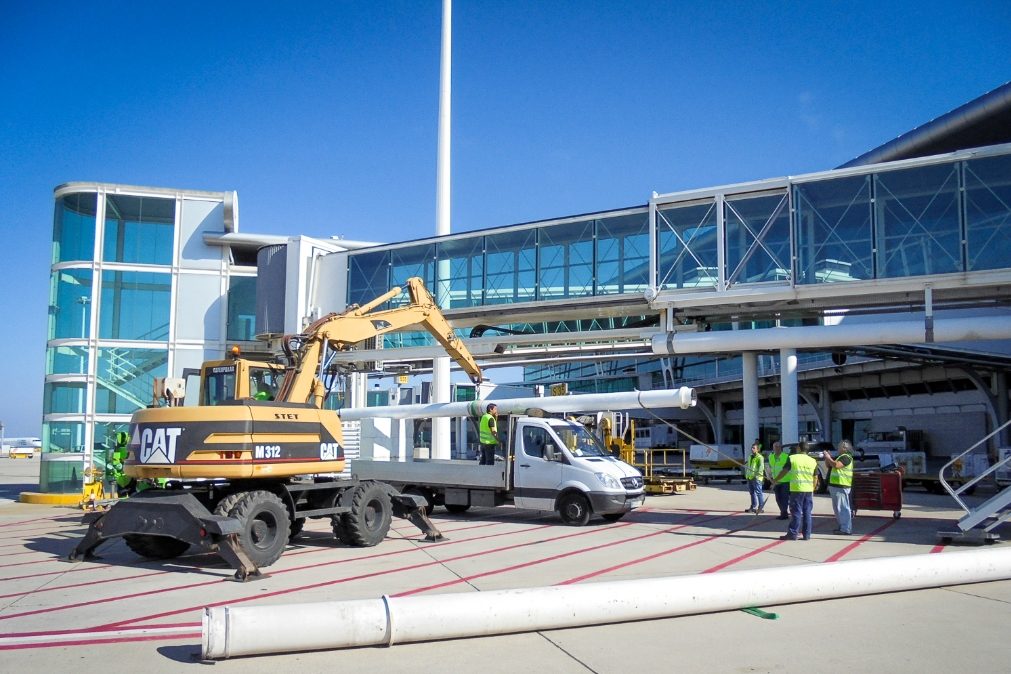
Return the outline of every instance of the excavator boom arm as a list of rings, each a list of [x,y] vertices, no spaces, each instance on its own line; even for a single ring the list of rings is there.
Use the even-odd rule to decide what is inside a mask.
[[[401,293],[403,288],[395,288],[361,307],[354,307],[341,314],[328,314],[310,325],[299,337],[301,345],[285,379],[277,400],[291,402],[306,402],[312,395],[317,405],[322,405],[317,374],[325,345],[340,352],[366,339],[416,325],[424,327],[456,361],[475,383],[481,382],[481,370],[467,348],[454,332],[420,278],[412,277],[406,282],[411,302],[403,306],[376,312],[371,310]]]

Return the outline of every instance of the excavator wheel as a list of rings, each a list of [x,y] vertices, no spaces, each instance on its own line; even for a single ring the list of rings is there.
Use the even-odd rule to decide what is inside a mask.
[[[215,510],[215,514],[233,517],[240,521],[243,530],[237,536],[243,550],[257,567],[268,567],[280,558],[289,539],[289,529],[290,516],[286,507],[276,495],[267,491],[260,490],[232,494],[221,500]]]
[[[342,516],[341,521],[350,543],[359,547],[373,547],[384,539],[389,529],[392,516],[392,506],[389,494],[384,488],[372,481],[364,481],[355,490],[351,498],[351,511]]]
[[[128,548],[138,555],[152,559],[169,559],[181,555],[189,549],[190,544],[180,540],[163,536],[157,536],[142,534],[125,534],[123,538]]]
[[[304,527],[307,518],[301,517],[303,518],[296,518],[290,522],[290,529],[289,540],[292,540],[298,537],[301,533]]]

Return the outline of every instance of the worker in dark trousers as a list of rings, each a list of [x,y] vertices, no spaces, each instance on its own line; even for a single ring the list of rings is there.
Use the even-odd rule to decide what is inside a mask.
[[[745,474],[750,497],[750,507],[744,512],[761,513],[764,505],[763,490],[763,481],[765,476],[764,465],[764,458],[760,451],[760,444],[756,441],[751,448],[751,454],[746,465]]]
[[[817,461],[808,455],[808,444],[804,441],[798,445],[782,470],[774,477],[774,481],[778,481],[789,475],[790,481],[790,519],[787,533],[779,538],[783,540],[796,540],[801,537],[805,540],[810,540],[813,522],[813,503],[814,477],[817,470]]]
[[[770,480],[773,480],[773,488],[776,502],[780,512],[777,520],[784,520],[788,519],[788,509],[790,489],[790,482],[789,475],[787,475],[777,482],[773,479],[782,471],[789,459],[789,455],[782,450],[782,443],[777,441],[773,445],[773,452],[768,456],[769,474]]]
[[[838,446],[839,454],[834,460],[830,452],[826,451],[822,454],[826,465],[830,469],[828,490],[831,496],[833,508],[838,526],[833,533],[839,535],[852,535],[852,511],[850,501],[850,494],[853,478],[853,468],[852,443],[847,440],[842,440]]]
[[[494,465],[495,455],[495,451],[499,442],[497,435],[497,405],[491,403],[488,404],[486,413],[481,417],[479,427],[480,458],[479,465]]]

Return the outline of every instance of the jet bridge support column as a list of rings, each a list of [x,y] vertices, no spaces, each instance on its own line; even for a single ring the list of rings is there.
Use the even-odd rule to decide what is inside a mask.
[[[759,437],[759,412],[758,393],[757,356],[756,352],[744,352],[742,356],[743,418],[743,438],[742,443],[746,456],[752,442]]]
[[[791,348],[780,349],[781,388],[782,442],[785,444],[798,442],[799,438],[798,419],[798,395],[797,362],[796,350]]]

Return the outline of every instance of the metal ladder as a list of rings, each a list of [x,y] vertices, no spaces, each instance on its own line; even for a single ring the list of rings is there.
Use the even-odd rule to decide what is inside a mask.
[[[955,488],[945,480],[945,472],[978,447],[1011,425],[1009,420],[960,454],[954,457],[940,469],[939,476],[940,482],[943,487],[966,513],[957,523],[958,531],[939,531],[938,536],[941,540],[947,542],[957,537],[963,537],[972,532],[984,542],[992,542],[1000,538],[993,530],[1011,517],[1011,486],[1008,486],[974,508],[966,504],[960,496],[964,493],[972,490],[985,479],[994,473],[1011,464],[1011,455],[997,461],[986,470]]]

